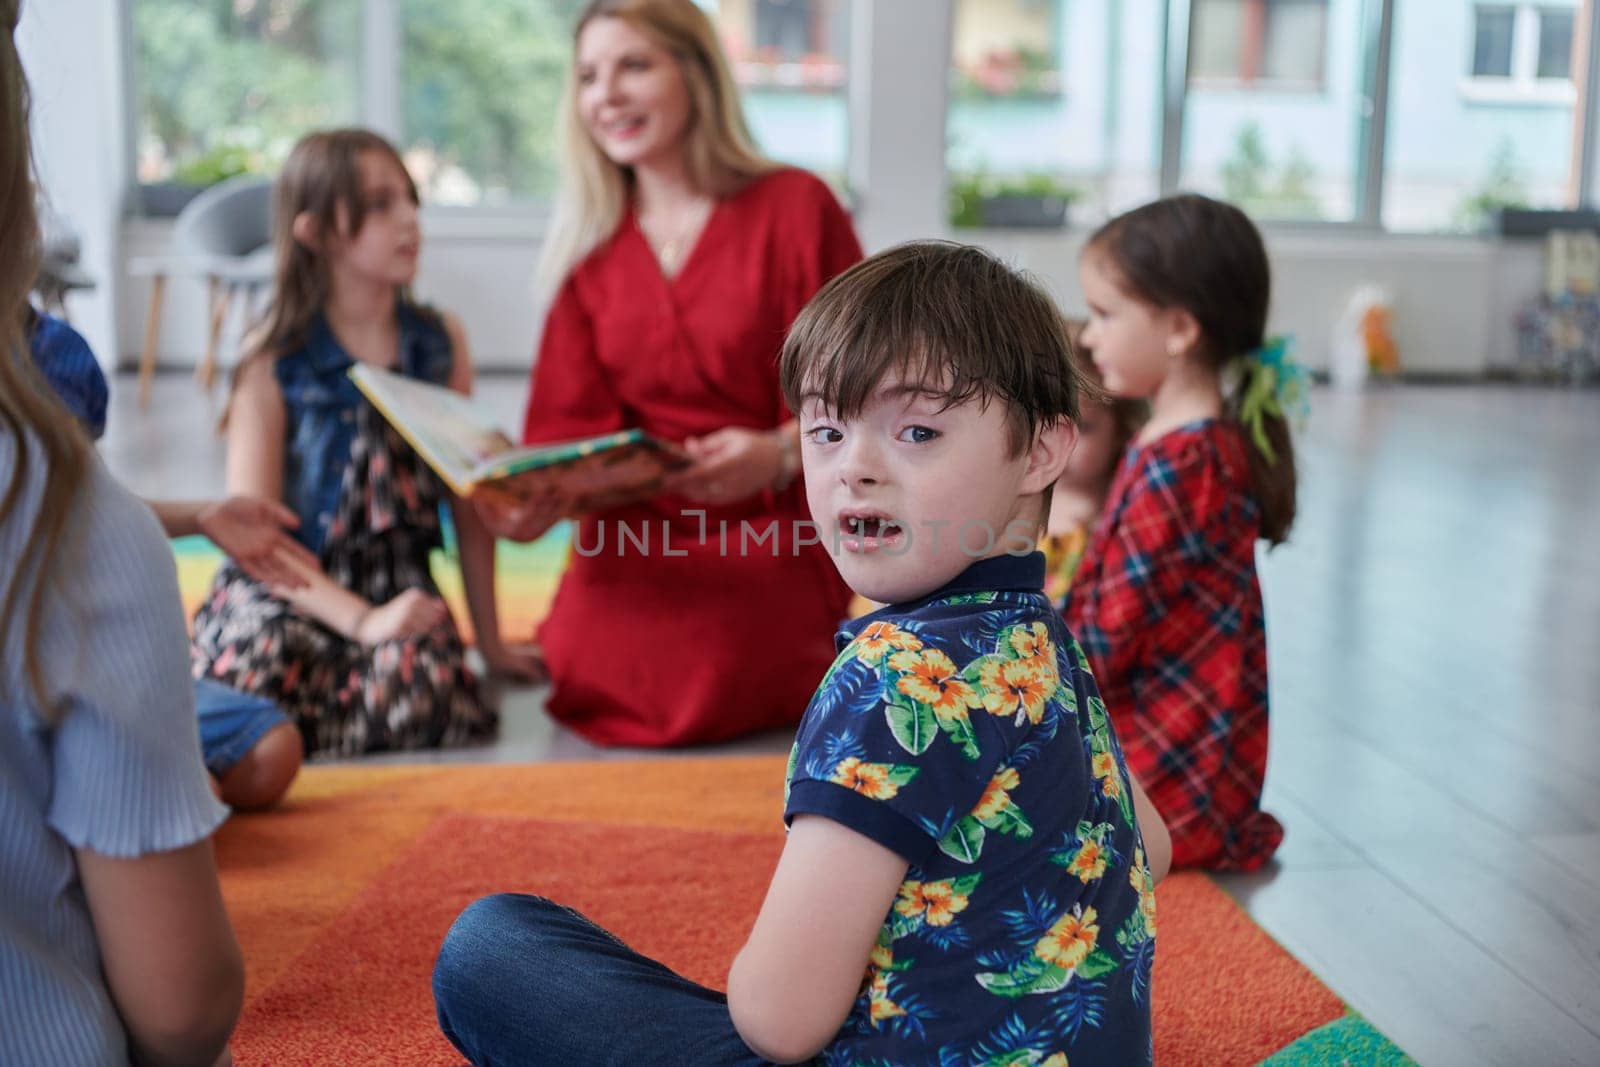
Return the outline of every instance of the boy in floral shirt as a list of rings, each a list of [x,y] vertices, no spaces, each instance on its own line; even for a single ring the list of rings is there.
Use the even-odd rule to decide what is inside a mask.
[[[888,605],[838,634],[839,653],[807,709],[790,759],[785,814],[790,833],[760,914],[730,973],[726,1000],[633,953],[577,914],[533,897],[495,897],[472,906],[449,935],[434,978],[444,1032],[475,1062],[752,1064],[806,1062],[869,1067],[1149,1064],[1150,978],[1155,939],[1154,881],[1166,869],[1166,832],[1130,778],[1082,653],[1043,593],[1044,559],[1034,548],[1073,442],[1079,382],[1060,314],[1040,288],[979,249],[926,241],[897,247],[856,266],[826,286],[797,319],[781,355],[785,399],[801,420],[803,466],[812,518],[840,573],[859,595]]]

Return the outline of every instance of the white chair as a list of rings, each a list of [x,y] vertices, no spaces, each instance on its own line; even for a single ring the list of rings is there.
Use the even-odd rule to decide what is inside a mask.
[[[81,241],[75,230],[40,196],[38,206],[41,237],[40,262],[33,289],[38,298],[41,310],[65,321],[71,322],[65,299],[71,292],[94,290],[96,281],[81,265]]]
[[[139,403],[146,407],[155,366],[166,278],[173,276],[204,277],[208,285],[209,330],[206,351],[196,370],[196,379],[208,389],[214,380],[218,344],[235,296],[242,293],[247,311],[255,292],[272,281],[271,178],[241,176],[223,181],[199,194],[178,216],[172,234],[171,251],[165,255],[136,258],[129,263],[130,274],[152,278],[151,296],[139,372]]]

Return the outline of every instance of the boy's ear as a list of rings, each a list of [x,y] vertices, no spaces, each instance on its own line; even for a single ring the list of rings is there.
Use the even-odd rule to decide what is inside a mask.
[[[1079,436],[1074,420],[1063,418],[1038,431],[1028,455],[1028,464],[1022,488],[1025,494],[1039,493],[1060,479]]]
[[[308,211],[303,211],[296,215],[291,225],[291,234],[296,242],[311,251],[315,252],[320,251],[321,229],[312,213]]]

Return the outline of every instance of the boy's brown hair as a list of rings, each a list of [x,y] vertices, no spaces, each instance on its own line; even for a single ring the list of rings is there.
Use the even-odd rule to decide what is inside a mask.
[[[1086,387],[1063,316],[1043,286],[982,249],[945,241],[915,241],[895,246],[854,266],[825,285],[794,321],[780,355],[780,382],[790,410],[799,411],[803,395],[817,393],[829,410],[846,419],[859,413],[880,383],[894,370],[955,405],[971,399],[1005,404],[1013,456],[1028,450],[1040,430],[1078,415],[1078,399]]]

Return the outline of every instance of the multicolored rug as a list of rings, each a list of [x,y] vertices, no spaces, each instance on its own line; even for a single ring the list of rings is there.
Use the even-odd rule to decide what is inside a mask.
[[[781,846],[782,758],[757,757],[543,765],[320,767],[305,770],[280,812],[232,818],[216,836],[225,894],[248,963],[247,1003],[232,1047],[238,1064],[455,1064],[460,1060],[435,1027],[429,982],[435,952],[454,917],[474,898],[496,891],[537,892],[577,907],[636,946],[699,981],[719,986],[757,910]],[[1178,1065],[1272,1064],[1276,1067],[1410,1062],[1259,928],[1209,878],[1181,873],[1158,887],[1159,946],[1153,983],[1157,1063]],[[616,877],[618,855],[630,856],[627,880]]]
[[[536,624],[545,615],[566,560],[569,546],[569,526],[563,523],[537,542],[525,545],[501,540],[497,548],[497,599],[502,631],[509,641],[528,641]],[[186,618],[190,618],[209,589],[213,577],[224,556],[207,538],[193,536],[172,540]],[[436,550],[431,559],[433,575],[461,631],[464,641],[472,642],[471,618],[466,606],[458,563],[446,550]]]

